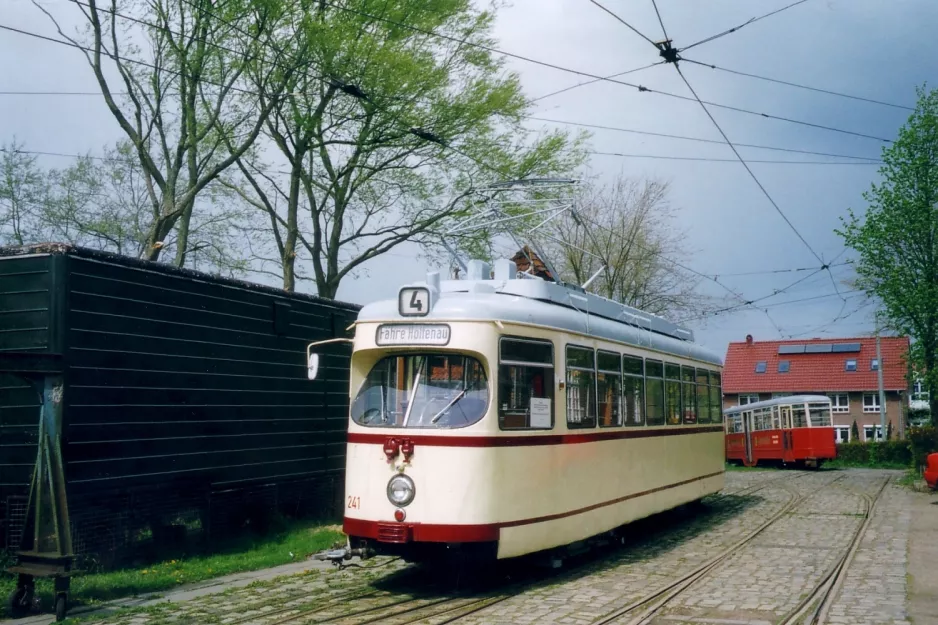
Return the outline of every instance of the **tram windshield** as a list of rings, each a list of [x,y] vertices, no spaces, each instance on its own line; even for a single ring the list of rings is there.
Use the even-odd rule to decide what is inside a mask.
[[[485,414],[488,403],[488,387],[484,369],[479,361],[469,356],[436,353],[432,354],[412,354],[389,356],[378,362],[369,373],[351,408],[351,417],[357,423],[365,426],[403,428],[456,428],[468,426],[480,420]]]

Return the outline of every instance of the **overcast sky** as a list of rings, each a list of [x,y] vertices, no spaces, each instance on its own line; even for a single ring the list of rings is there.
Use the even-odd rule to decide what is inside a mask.
[[[936,80],[938,4],[932,0],[811,0],[688,51],[686,57],[733,70],[913,107],[916,86]],[[733,274],[818,267],[820,263],[782,219],[740,163],[642,159],[593,155],[590,169],[598,175],[654,176],[672,182],[671,200],[688,232],[686,264],[750,299],[764,297],[810,273],[795,271],[742,276]],[[516,0],[499,11],[496,32],[502,50],[593,74],[608,75],[658,61],[655,48],[588,0]],[[781,294],[759,302],[765,309],[740,311],[692,324],[699,342],[723,355],[727,342],[753,334],[757,340],[789,336],[851,336],[872,331],[869,306],[833,325],[831,320],[862,307],[863,299],[839,282],[850,277],[849,266],[831,270],[846,301],[836,295],[830,274],[823,271]],[[684,63],[681,69],[703,100],[879,137],[893,138],[910,111],[780,85]],[[828,262],[843,252],[842,241],[833,231],[849,207],[863,212],[862,194],[877,177],[876,166],[751,163],[753,172],[814,250]],[[698,104],[602,81],[537,102],[537,117],[718,140],[722,138]],[[15,137],[32,150],[70,153],[96,151],[122,137],[99,96],[0,96],[0,144]],[[0,91],[93,91],[96,85],[80,52],[0,30]],[[732,142],[877,158],[883,142],[721,109],[710,109]],[[678,49],[788,4],[791,0],[657,0],[666,29]],[[414,262],[412,251],[402,248],[374,262],[340,289],[339,298],[361,303],[394,295],[400,283],[421,279],[427,269]],[[735,159],[728,146],[594,129],[591,149],[604,153]],[[514,59],[509,66],[520,74],[526,91],[535,97],[588,79]],[[655,41],[663,38],[651,0],[603,0],[603,4]],[[0,0],[0,24],[56,36],[47,19],[28,0]],[[621,79],[678,95],[691,95],[672,66],[663,65],[632,74]],[[845,160],[741,147],[742,157],[754,160]],[[43,6],[61,16],[74,15],[75,8],[63,0],[48,0]],[[719,296],[729,295],[715,281],[702,280],[701,290]],[[63,167],[68,159],[43,157],[43,165]],[[531,122],[546,129],[554,124]]]

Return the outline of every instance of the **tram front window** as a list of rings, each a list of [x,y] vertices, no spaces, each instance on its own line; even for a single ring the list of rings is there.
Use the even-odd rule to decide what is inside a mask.
[[[485,414],[488,403],[488,387],[484,369],[479,361],[469,356],[445,354],[407,354],[387,357],[378,362],[369,373],[351,408],[352,419],[358,424],[376,427],[415,428],[456,428],[468,426],[480,420]]]
[[[829,404],[817,403],[809,404],[809,417],[811,427],[832,427],[831,408]]]

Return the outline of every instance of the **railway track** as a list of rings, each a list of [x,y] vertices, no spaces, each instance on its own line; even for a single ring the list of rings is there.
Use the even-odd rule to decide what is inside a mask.
[[[661,611],[697,582],[711,573],[730,558],[803,503],[817,491],[801,494],[784,485],[782,486],[793,495],[786,504],[749,534],[689,573],[648,595],[608,614],[595,621],[590,625],[650,625]],[[778,625],[823,625],[828,612],[842,585],[850,565],[872,519],[874,507],[891,479],[886,478],[873,495],[856,493],[865,502],[864,519],[853,535],[843,554],[821,578],[812,591],[779,621]],[[781,480],[777,479],[749,487],[733,494],[752,488],[758,490]],[[842,476],[824,484],[824,489],[841,480]]]

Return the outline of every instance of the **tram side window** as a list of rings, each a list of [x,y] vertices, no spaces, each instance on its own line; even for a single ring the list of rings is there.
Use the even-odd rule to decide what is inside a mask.
[[[646,360],[645,364],[646,376],[646,425],[664,425],[665,421],[665,404],[664,377],[663,363],[659,361]]]
[[[620,357],[617,353],[597,351],[597,376],[599,423],[601,427],[622,426],[622,413],[620,409],[621,383],[622,379]]]
[[[820,403],[809,404],[809,417],[811,427],[832,427],[832,422],[830,406],[828,404]]]
[[[800,428],[807,427],[807,417],[804,404],[796,404],[792,406],[792,428]]]
[[[500,342],[498,389],[499,415],[499,425],[501,429],[553,429],[554,370],[553,361],[553,346],[550,342],[521,339],[502,338]]]
[[[596,393],[594,353],[592,349],[568,345],[566,349],[566,367],[567,423],[569,428],[591,428],[596,426]]]
[[[683,424],[697,424],[697,409],[695,375],[695,371],[693,367],[682,366],[682,382],[683,404]]]
[[[726,430],[727,434],[735,434],[743,432],[743,417],[742,413],[735,413],[727,417],[726,426]]]
[[[642,358],[625,355],[623,359],[623,393],[622,397],[625,426],[642,426],[645,420],[644,365]]]
[[[678,364],[666,363],[665,366],[666,388],[666,399],[667,403],[666,418],[668,425],[678,425],[682,423],[680,368]]]
[[[714,423],[722,423],[722,402],[721,379],[721,373],[712,371],[710,373],[710,407],[711,421]]]
[[[698,423],[711,423],[710,414],[708,379],[708,372],[703,369],[696,369],[696,396],[698,413],[697,418]]]
[[[763,431],[772,429],[772,407],[758,409],[753,412],[753,431]]]

